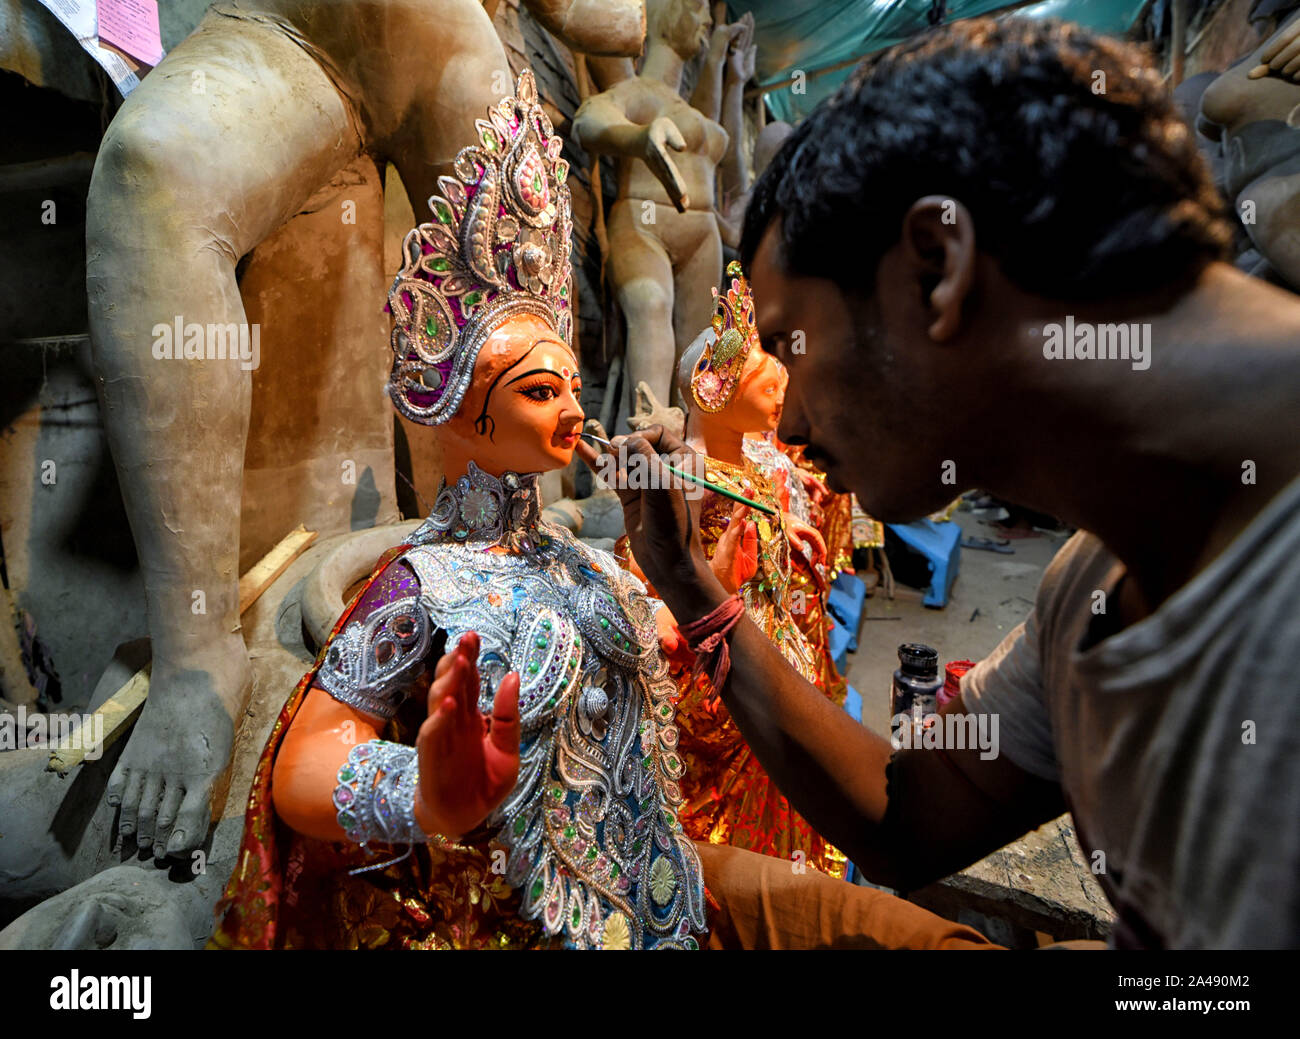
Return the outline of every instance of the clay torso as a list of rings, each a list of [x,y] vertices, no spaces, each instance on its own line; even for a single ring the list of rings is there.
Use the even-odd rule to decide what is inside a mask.
[[[612,91],[623,102],[629,119],[645,126],[658,117],[670,118],[685,139],[686,151],[669,153],[685,179],[692,209],[712,210],[715,170],[727,150],[728,136],[720,124],[710,120],[669,87],[656,81],[640,78],[617,85]],[[663,186],[643,161],[622,163],[620,198],[651,199],[664,205],[671,205]]]

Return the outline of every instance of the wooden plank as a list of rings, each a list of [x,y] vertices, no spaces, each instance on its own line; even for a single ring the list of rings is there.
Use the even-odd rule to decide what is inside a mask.
[[[148,693],[151,665],[147,665],[136,673],[95,713],[103,717],[103,737],[99,747],[101,753],[123,736],[142,710]],[[67,742],[50,750],[46,770],[56,772],[62,777],[67,776],[70,771],[85,760],[85,740],[79,735],[75,741],[76,747]],[[89,726],[83,726],[81,732],[85,733]]]
[[[308,531],[301,524],[284,538],[239,580],[240,610],[241,616],[260,596],[317,537],[317,531]],[[142,709],[148,694],[151,664],[138,671],[95,712],[103,719],[101,753],[125,734]],[[65,776],[74,768],[84,762],[86,749],[79,732],[78,737],[50,750],[46,770]]]
[[[1008,922],[1021,929],[1046,933],[1057,939],[1106,939],[1115,916],[1079,848],[1069,815],[1063,815],[961,871],[908,895],[908,900],[954,920],[962,908]]]
[[[257,599],[317,537],[317,532],[307,530],[300,524],[244,575],[239,579],[239,611],[241,616]]]

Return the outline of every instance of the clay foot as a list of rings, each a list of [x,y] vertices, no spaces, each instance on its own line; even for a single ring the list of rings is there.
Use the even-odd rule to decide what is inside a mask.
[[[154,658],[148,699],[105,793],[110,804],[119,807],[118,833],[124,838],[133,836],[139,849],[157,858],[186,854],[203,845],[210,827],[212,790],[229,765],[235,730],[252,692],[252,670],[241,637],[231,636],[214,647],[186,653],[181,660]]]
[[[27,949],[96,950],[101,949],[193,949],[202,942],[211,918],[210,891],[195,884],[178,884],[168,880],[167,874],[150,866],[120,865],[98,874],[30,909],[0,932],[0,950]]]

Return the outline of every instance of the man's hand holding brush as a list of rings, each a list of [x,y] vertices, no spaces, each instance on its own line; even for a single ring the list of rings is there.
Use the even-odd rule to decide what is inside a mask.
[[[593,471],[611,483],[622,505],[632,554],[679,624],[692,622],[711,612],[729,596],[712,571],[703,549],[684,489],[689,483],[667,469],[664,462],[688,473],[703,473],[703,458],[659,425],[629,435],[606,438],[603,432],[584,433],[584,437],[597,436],[604,444],[581,438],[576,452]],[[601,459],[602,454],[612,456],[612,463]]]

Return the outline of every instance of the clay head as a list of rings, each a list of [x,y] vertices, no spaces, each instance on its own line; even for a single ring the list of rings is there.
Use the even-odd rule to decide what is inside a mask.
[[[659,38],[667,43],[680,58],[687,62],[694,57],[708,41],[712,21],[707,0],[650,0],[647,4],[647,39]]]
[[[793,132],[793,126],[788,122],[777,120],[768,123],[759,131],[754,148],[754,165],[756,174],[761,174],[770,164],[773,158]]]
[[[581,380],[576,359],[568,346],[541,317],[526,313],[508,318],[491,333],[480,350],[465,397],[458,411],[437,429],[447,458],[470,458],[484,471],[497,476],[508,470],[522,473],[545,472],[569,464],[585,417],[580,402]]]

